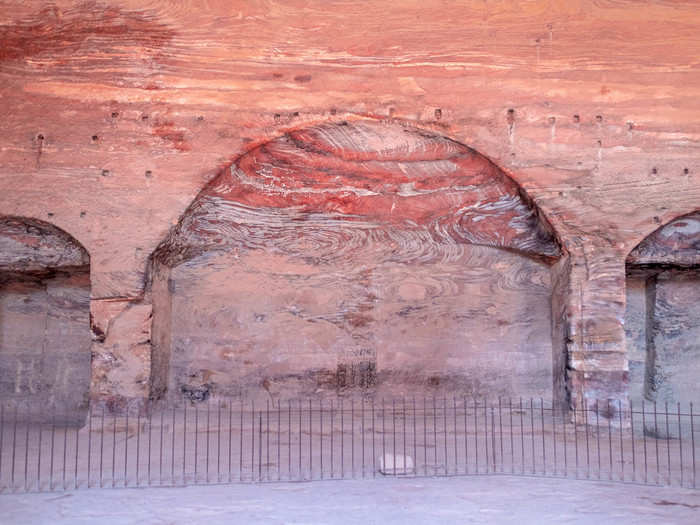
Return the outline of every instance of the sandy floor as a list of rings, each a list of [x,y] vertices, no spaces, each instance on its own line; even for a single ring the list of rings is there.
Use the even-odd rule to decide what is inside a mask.
[[[205,524],[209,525],[239,523],[306,524],[394,524],[421,523],[558,524],[700,524],[700,490],[665,488],[587,481],[523,478],[504,476],[473,476],[453,478],[352,480],[301,483],[220,485],[177,488],[91,489],[62,494],[17,494],[0,496],[0,522],[10,524]]]

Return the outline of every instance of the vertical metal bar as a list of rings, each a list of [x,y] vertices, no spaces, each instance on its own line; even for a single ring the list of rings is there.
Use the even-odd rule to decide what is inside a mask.
[[[382,412],[381,410],[382,416],[382,459],[381,466],[385,474],[387,469],[386,460],[385,436],[386,432],[385,404],[384,398],[382,398]]]
[[[589,408],[587,401],[583,400],[584,406],[583,410],[584,410],[585,431],[586,441],[586,456],[587,474],[587,478],[590,478],[590,461],[589,440],[589,436],[588,413]]]
[[[243,431],[244,423],[243,402],[242,399],[239,403],[239,414],[240,418],[239,425],[239,480],[242,481],[243,479],[243,437],[244,433]],[[291,404],[290,406],[290,415],[291,413]]]
[[[696,462],[695,445],[694,428],[694,424],[693,403],[691,402],[689,406],[691,437],[692,463],[693,471],[693,488],[696,488]]]
[[[183,405],[183,450],[182,475],[183,485],[186,485],[186,469],[187,447],[186,443],[187,439],[187,400],[184,400]]]
[[[669,415],[668,410],[668,403],[666,400],[665,405],[665,415],[666,437],[667,461],[667,471],[668,483],[671,484],[671,465],[670,442]]]
[[[111,470],[112,476],[112,487],[114,488],[116,485],[116,475],[115,471],[116,461],[116,438],[117,420],[117,416],[116,412],[111,414],[112,418],[113,429],[112,436],[112,466]]]
[[[319,415],[320,437],[320,478],[322,479],[324,478],[323,459],[323,400],[319,398]],[[364,474],[364,443],[363,445],[363,476]],[[363,415],[364,413],[364,398],[363,400]],[[364,420],[363,423],[364,426]]]
[[[291,471],[291,442],[292,430],[291,423],[292,413],[291,404],[291,400],[288,400],[288,476],[290,480],[292,478]]]
[[[532,466],[532,474],[535,474],[535,445],[534,422],[534,406],[533,399],[531,396],[530,403],[530,416],[531,438]]]
[[[136,460],[136,486],[140,486],[140,475],[139,477],[140,469],[140,438],[141,428],[140,424],[141,414],[141,407],[137,405],[137,436],[136,434],[137,439]]]
[[[677,421],[679,441],[679,453],[680,475],[680,485],[682,488],[683,484],[684,469],[683,464],[683,449],[682,445],[683,441],[682,433],[681,418],[681,412],[680,401],[677,404]]]
[[[221,399],[219,399],[217,406],[217,482],[220,483],[221,481],[221,464],[220,466],[221,458]],[[268,419],[269,417],[269,406],[268,408]],[[174,442],[174,436],[173,438],[173,444]]]
[[[255,411],[254,400],[251,400],[251,481],[254,481],[255,475]],[[301,435],[301,423],[300,425],[300,437]],[[301,418],[301,412],[300,414],[300,420]],[[258,445],[260,446],[260,442]]]
[[[554,401],[552,401],[551,408],[552,433],[553,435],[553,454],[554,468],[553,472],[556,477],[558,471],[557,450],[557,428],[555,414],[555,406]]]
[[[351,397],[351,466],[352,478],[355,479],[355,457],[354,434],[354,397]]]
[[[232,442],[233,420],[233,401],[230,399],[228,399],[229,412],[228,417],[228,464],[227,462],[228,470],[228,482],[231,483],[232,479]],[[279,467],[279,457],[278,459],[278,469]],[[278,441],[279,444],[279,438]]]
[[[11,488],[14,489],[15,487],[15,472],[16,450],[16,436],[17,432],[18,408],[16,403],[14,409],[14,416],[12,440],[12,451],[11,474]],[[51,465],[51,470],[53,467],[53,440],[52,442]],[[50,490],[52,490],[52,486],[50,481]],[[53,439],[53,430],[52,432],[52,441]]]
[[[365,465],[365,399],[363,395],[361,398],[361,444],[362,452],[361,450],[362,466],[362,477],[364,478],[366,474],[365,473],[366,470]]]
[[[492,471],[496,472],[497,468],[496,457],[496,448],[495,425],[495,406],[491,405],[491,439],[492,447],[491,445],[492,461]]]
[[[54,455],[55,431],[55,405],[52,409],[52,419],[51,440],[50,463],[50,471],[49,490],[52,491],[53,489],[53,477]],[[13,451],[13,472],[12,483],[14,487],[14,449]],[[14,437],[13,439],[13,446],[14,444]],[[15,416],[16,414],[16,408],[15,410]],[[16,419],[15,422],[16,425]]]
[[[474,430],[475,442],[475,459],[476,465],[475,470],[476,474],[479,474],[479,460],[478,437],[478,413],[477,400],[478,399],[474,398],[474,426],[475,432]]]
[[[467,404],[467,400],[466,396],[462,396],[463,408],[463,414],[464,446],[464,473],[467,474],[469,473],[469,464],[468,457],[469,459],[468,448],[468,421]]]
[[[489,441],[489,435],[488,431],[489,427],[488,420],[487,399],[484,399],[484,437],[485,451],[486,469],[486,473],[489,473],[490,469],[490,464]]]
[[[330,435],[330,476],[332,480],[334,477],[334,422],[335,424],[334,415],[334,411],[333,399],[330,400],[330,416],[331,420]],[[372,418],[374,419],[374,414]],[[374,427],[374,420],[373,424]]]
[[[372,420],[372,459],[373,477],[376,477],[376,437],[375,414],[375,400],[372,396],[371,410]]]
[[[100,456],[99,479],[99,487],[102,488],[103,484],[103,459],[104,437],[104,428],[105,410],[105,406],[103,403],[102,408],[101,426],[100,441]]]
[[[647,451],[646,428],[645,405],[645,401],[643,398],[642,403],[642,428],[643,440],[644,462],[644,479],[645,483],[648,483],[648,468]]]
[[[457,411],[456,398],[457,397],[453,396],[453,416],[454,438],[454,473],[458,474],[458,455],[457,422]]]
[[[623,411],[622,407],[621,400],[618,400],[619,408],[618,412],[619,420],[619,435],[620,451],[621,473],[621,481],[625,481],[624,451],[623,438]]]
[[[402,424],[403,432],[403,474],[408,474],[407,468],[406,451],[406,408],[405,397],[402,397],[402,414],[403,426]]]
[[[612,480],[613,461],[612,442],[612,414],[610,405],[610,401],[608,398],[607,403],[608,427],[609,454],[609,479]]]
[[[198,440],[199,442],[198,435],[198,404],[195,404],[195,426],[194,430],[195,438],[194,463],[194,483],[196,484],[198,481]]]
[[[244,433],[243,431],[244,423],[243,402],[242,399],[239,403],[239,414],[240,418],[239,425],[239,480],[242,481],[243,479],[243,437]],[[291,414],[291,404],[290,406],[290,416]]]
[[[632,400],[630,399],[629,403],[630,411],[630,421],[631,437],[632,459],[633,468],[632,479],[633,482],[636,482],[637,478],[636,473],[636,449],[635,445],[634,422],[634,413]]]
[[[3,452],[4,434],[5,428],[4,421],[5,423],[4,412],[4,405],[0,402],[0,479],[2,479],[2,462]],[[41,431],[41,415],[40,417],[40,433]],[[38,450],[41,451],[41,445]],[[38,485],[37,490],[40,489]]]
[[[545,476],[547,472],[546,465],[546,460],[545,437],[544,414],[543,398],[540,398],[541,409],[540,411],[541,419],[542,441],[542,451],[543,473]]]
[[[660,466],[659,457],[658,432],[657,411],[658,413],[657,407],[657,403],[658,402],[654,401],[654,438],[655,450],[656,472],[656,481],[658,485],[660,482]]]
[[[445,475],[448,475],[448,456],[447,433],[447,410],[446,399],[447,398],[443,397],[443,433],[444,445]]]
[[[417,458],[417,424],[416,417],[417,419],[416,408],[416,404],[415,395],[412,398],[413,418],[412,416],[413,444],[414,471],[414,475],[418,475],[417,463],[418,459]]]
[[[160,433],[159,456],[159,484],[162,485],[163,483],[163,476],[162,472],[163,462],[163,441],[164,419],[165,407],[160,409]]]
[[[29,457],[28,453],[29,449],[29,430],[31,419],[31,407],[27,402],[27,415],[25,423],[25,446],[24,469],[24,488],[25,492],[29,490],[28,481],[28,461]],[[64,451],[63,472],[64,470],[63,479],[63,486],[64,490],[66,489],[65,480],[65,462],[66,464],[65,444],[66,438],[65,433],[66,431],[64,429]]]
[[[512,399],[513,398],[509,397],[509,418],[510,440],[510,444],[511,466],[511,474],[514,474],[515,470],[514,442],[513,409],[512,403]]]
[[[205,479],[206,483],[210,482],[209,474],[210,452],[210,402],[207,401],[206,408],[207,406],[206,417],[206,431],[205,435],[206,437],[205,458],[206,462],[205,467]]]
[[[151,468],[152,446],[152,426],[153,414],[151,408],[149,408],[148,417],[148,451],[147,474],[147,485],[150,486],[151,484]]]
[[[568,453],[567,440],[568,442],[566,427],[566,423],[568,415],[568,412],[562,411],[562,420],[563,442],[564,469],[564,476],[568,477]]]
[[[395,405],[395,399],[392,399],[392,447],[393,469],[393,474],[395,475],[397,474],[396,469],[396,429],[395,414],[396,410]]]
[[[340,409],[341,423],[340,427],[341,447],[341,456],[340,461],[341,465],[341,478],[344,478],[344,415],[343,398],[340,398],[339,402],[340,406],[339,411]],[[382,412],[385,411],[383,407]]]
[[[424,395],[423,412],[423,429],[424,439],[423,443],[424,453],[424,473],[426,476],[428,472],[427,453],[427,403],[426,398]]]
[[[277,410],[277,480],[280,481],[281,479],[281,400],[278,399]]]
[[[521,447],[521,473],[524,474],[525,472],[525,467],[524,444],[524,427],[523,414],[524,414],[522,402],[522,396],[519,399],[519,407],[520,425]]]
[[[37,491],[41,491],[41,465],[42,447],[43,421],[44,410],[41,406],[39,413],[39,417],[38,424],[39,428],[38,447],[37,472]],[[0,423],[0,457],[2,454],[2,433],[4,433],[4,424]],[[88,489],[89,487],[89,475],[90,457],[88,452]],[[2,406],[0,406],[0,421],[2,418]],[[91,408],[88,409],[88,415],[91,411]]]
[[[499,431],[500,453],[501,465],[500,472],[503,473],[504,469],[504,458],[503,439],[503,435],[502,412],[502,400],[500,395],[498,399]]]
[[[298,454],[299,480],[303,479],[302,470],[302,418],[303,414],[302,413],[303,409],[302,404],[300,399],[298,403],[299,405],[299,437]]]
[[[174,469],[175,465],[175,445],[176,437],[175,439],[176,431],[176,407],[173,402],[172,413],[172,426],[171,433],[172,431],[171,448],[171,475],[170,484],[175,485]]]
[[[258,481],[262,481],[262,447],[263,449],[262,440],[262,410],[259,411],[258,418]]]
[[[313,465],[312,460],[313,454],[312,450],[313,436],[312,413],[312,401],[309,397],[309,478],[313,480]]]
[[[576,470],[575,472],[575,476],[578,480],[579,474],[579,459],[578,440],[577,409],[577,405],[574,401],[573,408],[573,425],[575,445],[575,466]]]
[[[437,420],[436,399],[434,395],[432,399],[433,401],[433,434],[434,454],[435,468],[435,472],[437,475],[438,463],[438,457],[437,434]]]
[[[125,433],[124,456],[124,486],[126,487],[128,484],[128,437],[129,439],[128,433],[129,425],[128,423],[129,407],[128,403],[126,409]]]

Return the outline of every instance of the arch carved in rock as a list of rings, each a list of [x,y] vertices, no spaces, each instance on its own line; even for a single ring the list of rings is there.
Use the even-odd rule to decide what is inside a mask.
[[[153,255],[151,291],[154,305],[153,344],[153,382],[156,398],[166,391],[203,399],[212,392],[235,396],[256,389],[270,393],[309,394],[355,387],[405,392],[414,387],[446,388],[476,395],[517,394],[552,395],[553,362],[551,315],[552,288],[549,267],[561,254],[560,246],[548,222],[518,184],[490,160],[467,146],[437,134],[391,122],[359,121],[323,124],[290,132],[246,152],[204,189]]]

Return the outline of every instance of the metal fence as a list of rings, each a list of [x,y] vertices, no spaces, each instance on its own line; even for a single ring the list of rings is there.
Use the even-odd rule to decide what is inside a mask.
[[[260,402],[218,401],[138,410],[134,408],[114,415],[103,408],[89,411],[81,426],[59,422],[71,420],[51,410],[32,410],[17,406],[0,406],[0,492],[51,491],[103,487],[151,486],[360,478],[383,476],[439,476],[503,474],[602,480],[697,487],[698,419],[691,404],[658,405],[646,403],[634,407],[618,402],[604,401],[588,408],[563,411],[541,400],[434,398],[379,400],[364,398],[339,398]]]

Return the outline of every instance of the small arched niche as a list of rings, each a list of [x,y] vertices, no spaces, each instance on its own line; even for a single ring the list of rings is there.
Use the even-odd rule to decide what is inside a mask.
[[[626,262],[627,284],[627,302],[625,324],[630,371],[630,399],[634,402],[644,399],[663,403],[687,402],[700,398],[700,286],[700,210],[671,221],[653,232],[631,251]]]
[[[154,305],[152,378],[155,398],[166,392],[203,400],[212,392],[221,395],[312,395],[354,388],[397,395],[443,389],[451,394],[552,396],[554,363],[552,342],[550,265],[561,253],[550,227],[520,187],[487,158],[468,147],[434,133],[388,122],[361,121],[323,124],[287,133],[247,152],[203,190],[153,256],[151,291]]]
[[[45,222],[29,218],[3,217],[0,221],[0,392],[4,406],[17,406],[23,416],[70,421],[80,421],[87,410],[91,359],[89,255],[81,245],[67,233]]]

